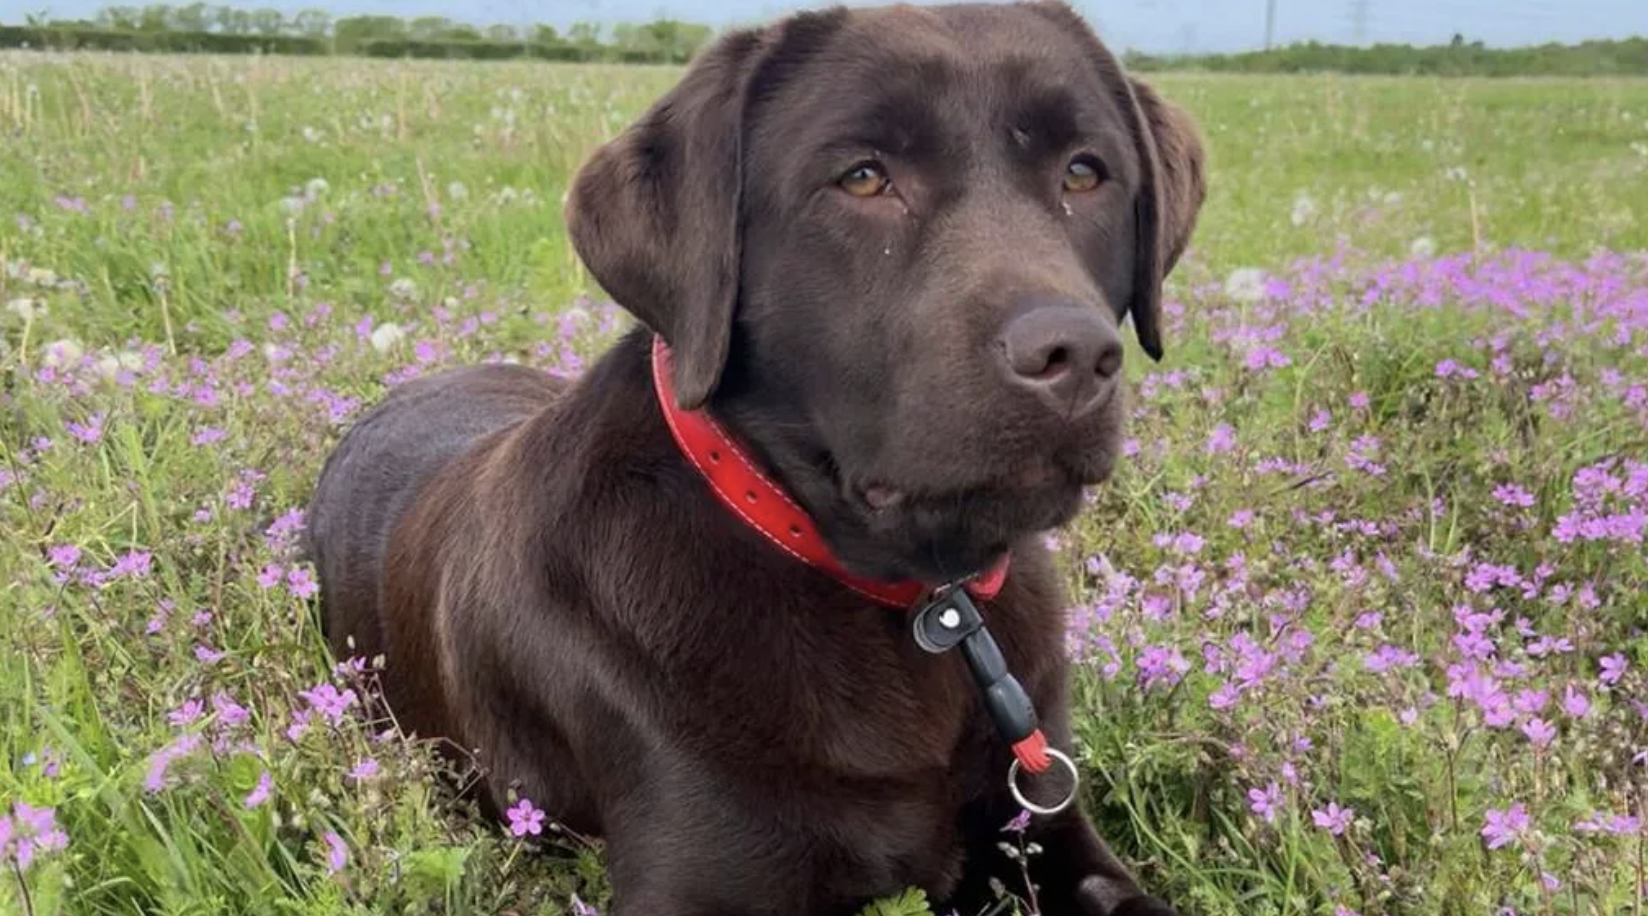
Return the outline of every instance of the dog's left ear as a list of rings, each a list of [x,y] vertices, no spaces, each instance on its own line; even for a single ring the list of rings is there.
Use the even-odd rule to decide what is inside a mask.
[[[1205,154],[1199,134],[1188,115],[1177,106],[1161,98],[1150,86],[1128,75],[1114,55],[1105,47],[1086,20],[1063,0],[1033,0],[1024,4],[1085,42],[1102,84],[1108,87],[1124,118],[1128,120],[1140,164],[1141,184],[1135,203],[1136,250],[1132,300],[1128,307],[1142,348],[1154,361],[1162,359],[1162,291],[1164,281],[1187,247],[1206,196]]]
[[[1158,362],[1164,354],[1161,331],[1163,283],[1186,249],[1206,197],[1205,154],[1198,132],[1188,115],[1177,106],[1161,98],[1150,86],[1125,74],[1120,76],[1134,105],[1137,119],[1136,140],[1146,182],[1136,203],[1137,258],[1130,311],[1142,349]]]
[[[676,399],[684,410],[701,406],[717,383],[727,355],[740,266],[739,218],[742,163],[741,144],[746,78],[762,41],[760,32],[742,31],[726,34],[696,59],[676,85],[619,135],[597,149],[576,175],[563,212],[573,247],[602,290],[671,345]]]
[[[576,175],[563,212],[573,247],[602,289],[670,345],[677,404],[688,411],[706,402],[721,378],[729,353],[742,261],[741,228],[745,122],[755,96],[780,79],[783,72],[839,29],[845,10],[834,10],[796,15],[766,28],[727,31],[694,59],[679,82],[625,131],[596,150]]]

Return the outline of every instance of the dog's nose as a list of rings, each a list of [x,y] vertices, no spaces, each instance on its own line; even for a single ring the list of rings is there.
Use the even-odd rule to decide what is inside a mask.
[[[1009,321],[997,341],[1009,381],[1032,390],[1053,410],[1073,418],[1092,410],[1110,395],[1122,365],[1123,347],[1117,332],[1104,319],[1097,307],[1060,302],[1034,305]]]

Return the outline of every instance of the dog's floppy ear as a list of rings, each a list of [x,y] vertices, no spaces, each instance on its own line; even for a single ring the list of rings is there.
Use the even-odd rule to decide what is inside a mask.
[[[1133,135],[1141,172],[1141,186],[1135,203],[1136,253],[1132,299],[1128,307],[1142,348],[1154,361],[1162,359],[1162,284],[1187,247],[1206,196],[1205,157],[1202,142],[1192,121],[1179,107],[1161,98],[1152,88],[1126,74],[1117,58],[1104,47],[1086,20],[1062,0],[1037,0],[1026,4],[1085,42],[1103,84],[1109,88]]]
[[[750,77],[765,43],[764,31],[742,30],[727,33],[694,59],[679,82],[620,135],[598,148],[575,176],[564,213],[573,247],[602,290],[672,346],[676,399],[683,410],[699,407],[715,389],[726,361],[739,282],[741,254],[740,228],[743,120]]]
[[[1155,360],[1162,359],[1162,305],[1163,283],[1187,247],[1206,197],[1205,153],[1195,125],[1181,108],[1161,98],[1149,85],[1122,74],[1139,123],[1136,136],[1147,184],[1135,205],[1139,251],[1130,310],[1142,348]]]

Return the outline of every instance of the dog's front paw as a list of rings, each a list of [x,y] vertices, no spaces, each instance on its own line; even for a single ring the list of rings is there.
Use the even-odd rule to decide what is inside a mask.
[[[1110,912],[1109,916],[1179,916],[1178,912],[1163,901],[1153,897],[1145,896],[1137,896],[1124,901]]]
[[[1080,882],[1076,895],[1079,912],[1084,916],[1180,916],[1176,910],[1158,898],[1140,893],[1136,885],[1105,876],[1093,875]]]

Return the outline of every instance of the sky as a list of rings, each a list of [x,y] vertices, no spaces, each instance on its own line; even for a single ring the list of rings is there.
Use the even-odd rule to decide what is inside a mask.
[[[1648,0],[1274,0],[1276,43],[1309,40],[1357,44],[1380,41],[1430,44],[1447,42],[1455,32],[1494,47],[1648,34]],[[562,27],[582,19],[602,22],[643,21],[665,15],[719,27],[764,20],[813,3],[790,0],[555,0],[525,5],[496,0],[246,0],[229,4],[245,8],[272,7],[291,13],[312,6],[339,15],[366,13],[412,16],[441,15],[477,24],[543,22]],[[1150,53],[1233,51],[1263,47],[1267,0],[1073,0],[1116,50],[1131,48]],[[0,23],[21,23],[28,14],[43,12],[53,18],[89,17],[106,4],[97,0],[0,0]],[[882,0],[849,0],[849,6]],[[924,6],[935,0],[913,0]]]

